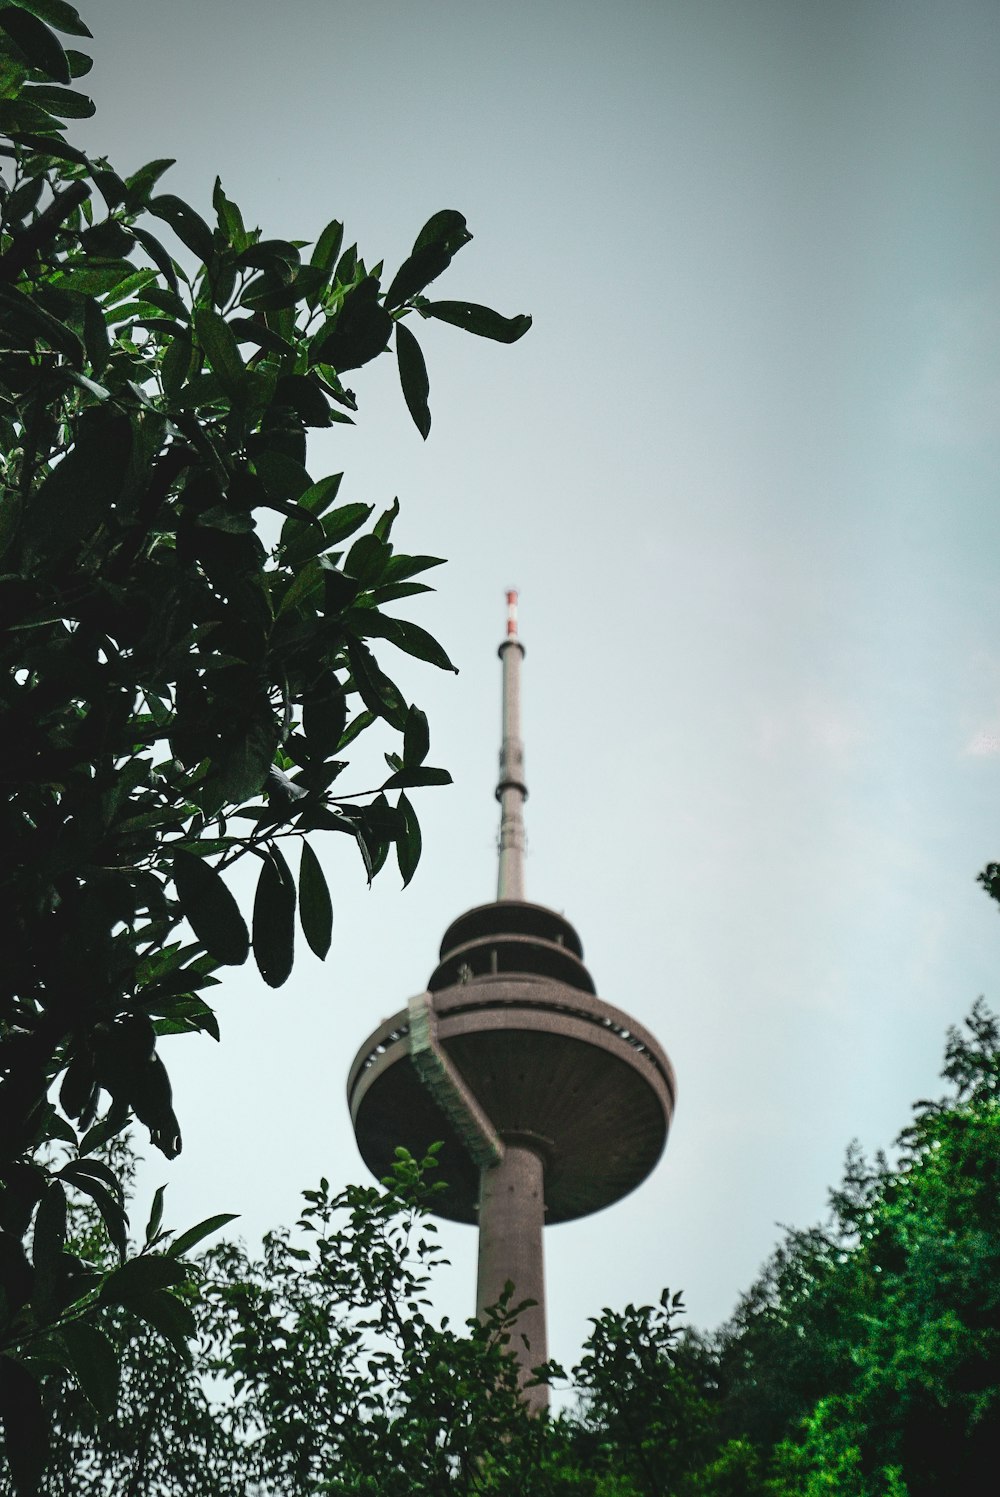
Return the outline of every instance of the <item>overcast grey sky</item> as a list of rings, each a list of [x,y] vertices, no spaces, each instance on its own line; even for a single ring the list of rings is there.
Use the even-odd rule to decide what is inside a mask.
[[[305,955],[278,995],[244,970],[218,990],[224,1042],[175,1041],[169,1054],[187,1146],[175,1166],[153,1161],[144,1187],[170,1180],[169,1213],[180,1226],[221,1208],[241,1212],[248,1236],[293,1217],[301,1186],[363,1178],[342,1095],[349,1060],[374,1024],[423,987],[450,919],[493,893],[502,590],[521,588],[531,897],[561,909],[579,928],[600,994],[649,1025],[673,1056],[680,1082],[676,1125],[659,1171],[616,1209],[547,1234],[552,1355],[573,1358],[592,1312],[682,1287],[696,1324],[726,1317],[786,1224],[816,1221],[853,1135],[871,1149],[891,1142],[915,1098],[935,1091],[945,1029],[982,993],[998,1003],[999,916],[973,877],[1000,849],[1000,646],[997,642],[1000,268],[1000,12],[993,0],[618,1],[389,0],[377,7],[295,0],[279,5],[81,1],[96,38],[88,144],[127,171],[156,156],[179,158],[164,184],[208,214],[214,174],[265,234],[308,239],[338,215],[367,260],[395,269],[432,211],[460,208],[476,236],[441,282],[441,293],[535,315],[531,334],[510,350],[425,324],[434,427],[425,447],[407,417],[390,358],[357,374],[360,423],[314,443],[312,474],[345,467],[344,497],[402,504],[398,544],[448,557],[431,600],[400,609],[437,633],[462,669],[458,679],[403,661],[398,681],[431,715],[433,758],[453,770],[455,787],[421,794],[426,858],[405,894],[389,871],[369,894],[345,838],[325,854],[336,902],[335,947],[325,967]],[[472,1310],[475,1233],[452,1227],[441,1311]]]

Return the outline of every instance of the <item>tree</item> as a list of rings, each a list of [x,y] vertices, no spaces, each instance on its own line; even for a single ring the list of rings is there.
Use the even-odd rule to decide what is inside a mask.
[[[90,57],[62,41],[91,35],[67,0],[29,0],[0,8],[0,151],[6,163],[0,229],[0,702],[4,725],[0,1001],[0,1402],[16,1490],[36,1489],[45,1443],[37,1373],[53,1359],[71,1369],[112,1357],[94,1307],[123,1302],[152,1323],[182,1314],[186,1271],[156,1233],[138,1260],[127,1259],[122,1180],[94,1152],[136,1115],[167,1157],[179,1152],[182,1136],[156,1039],[163,1034],[218,1029],[206,996],[221,969],[253,957],[266,983],[280,987],[293,967],[296,909],[305,941],[322,958],[331,944],[331,899],[309,834],[332,831],[355,840],[371,880],[393,849],[405,884],[420,858],[420,825],[406,791],[450,778],[428,764],[428,725],[371,653],[377,639],[445,670],[454,667],[433,637],[383,609],[427,589],[419,577],[439,559],[398,553],[391,539],[398,503],[374,520],[369,506],[337,502],[340,474],[315,479],[306,466],[308,430],[351,422],[358,403],[343,378],[394,346],[405,401],[422,436],[429,432],[428,377],[412,321],[433,317],[505,343],[521,338],[531,320],[423,295],[471,236],[458,211],[435,213],[386,288],[331,221],[303,261],[297,241],[261,238],[216,182],[213,225],[159,183],[170,162],[159,159],[124,177],[66,140],[66,121],[93,113],[92,102],[70,85],[90,69]],[[121,1262],[99,1275],[65,1249],[66,1202],[82,1190],[97,1204]],[[371,792],[339,790],[349,744],[378,719],[400,736],[385,781]],[[248,858],[260,869],[249,927],[222,875]],[[297,877],[286,858],[291,842],[300,845]],[[51,1160],[55,1142],[70,1150],[57,1167]]]
[[[525,1497],[772,1497],[914,1497],[975,1489],[978,1472],[995,1464],[1000,1423],[1000,1136],[1000,1022],[978,1004],[946,1052],[947,1097],[918,1105],[895,1160],[869,1163],[853,1148],[825,1228],[789,1233],[727,1326],[717,1336],[678,1333],[679,1295],[595,1316],[581,1359],[568,1375],[580,1398],[575,1412],[531,1420],[519,1399],[508,1339],[517,1308],[509,1299],[458,1333],[430,1316],[429,1300],[440,1257],[433,1237],[434,1155],[420,1165],[401,1151],[385,1189],[310,1190],[296,1233],[272,1233],[257,1256],[227,1244],[204,1253],[195,1358],[185,1362],[186,1343],[129,1337],[118,1308],[103,1307],[108,1335],[123,1338],[124,1383],[117,1417],[100,1421],[64,1372],[49,1381],[58,1432],[47,1497],[81,1497],[92,1490],[171,1497],[195,1490],[302,1497],[317,1492],[411,1494],[525,1493]],[[93,1228],[78,1251],[108,1251]],[[565,1375],[552,1363],[544,1375],[559,1382]]]
[[[573,1446],[584,1467],[628,1483],[627,1490],[639,1497],[672,1497],[688,1489],[682,1485],[685,1475],[713,1451],[714,1412],[688,1359],[679,1348],[677,1323],[682,1311],[682,1295],[664,1290],[657,1306],[627,1305],[622,1313],[606,1308],[592,1320],[582,1359],[571,1374],[580,1397],[580,1413]]]
[[[852,1214],[855,1245],[840,1269],[840,1298],[854,1322],[848,1378],[817,1401],[796,1432],[779,1450],[778,1467],[791,1475],[790,1491],[810,1497],[824,1489],[825,1473],[834,1468],[844,1473],[839,1490],[865,1497],[923,1497],[943,1491],[976,1490],[982,1472],[996,1465],[1000,1447],[1000,1025],[980,1001],[966,1020],[964,1032],[950,1031],[943,1074],[953,1089],[943,1100],[916,1103],[914,1123],[900,1134],[898,1164],[878,1170],[863,1214]]]
[[[505,1300],[484,1319],[455,1330],[429,1315],[429,1280],[442,1260],[429,1210],[435,1193],[433,1153],[419,1164],[401,1149],[385,1187],[352,1187],[333,1197],[325,1180],[309,1191],[295,1230],[270,1233],[256,1256],[229,1242],[207,1252],[200,1261],[201,1294],[193,1306],[198,1325],[193,1357],[151,1335],[130,1337],[119,1323],[107,1327],[120,1341],[124,1375],[119,1409],[101,1420],[64,1375],[47,1385],[57,1431],[44,1491],[52,1497],[75,1497],[98,1490],[115,1497],[134,1492],[164,1497],[195,1491],[292,1497],[326,1491],[349,1497],[523,1492],[541,1497],[592,1497],[594,1483],[563,1463],[547,1424],[527,1416],[509,1343],[519,1307]]]
[[[855,1146],[849,1152],[843,1185],[832,1194],[832,1219],[823,1229],[790,1233],[715,1344],[722,1432],[748,1440],[770,1472],[769,1491],[780,1497],[815,1497],[832,1489],[849,1497],[923,1497],[943,1491],[975,1490],[977,1473],[995,1463],[1000,1450],[1000,1209],[1000,1023],[978,1002],[961,1031],[950,1030],[943,1074],[951,1087],[944,1099],[916,1103],[914,1122],[897,1139],[897,1159],[867,1163]]]

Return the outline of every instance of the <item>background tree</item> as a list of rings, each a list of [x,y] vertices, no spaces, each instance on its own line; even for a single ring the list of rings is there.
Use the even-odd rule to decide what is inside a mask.
[[[57,1431],[46,1491],[64,1497],[143,1490],[165,1497],[202,1489],[250,1493],[525,1493],[527,1497],[799,1497],[911,1497],[976,1489],[979,1472],[995,1465],[1000,1424],[1000,1329],[997,1312],[1000,1024],[980,1005],[948,1040],[945,1099],[920,1103],[895,1160],[869,1164],[853,1149],[825,1228],[789,1234],[730,1323],[714,1336],[679,1333],[680,1296],[662,1295],[659,1305],[602,1310],[569,1379],[579,1403],[555,1418],[529,1419],[520,1401],[508,1341],[514,1307],[507,1301],[489,1319],[454,1330],[428,1312],[433,1276],[441,1262],[428,1209],[433,1200],[433,1157],[421,1165],[401,1153],[386,1189],[310,1190],[296,1231],[271,1233],[258,1256],[227,1243],[204,1254],[195,1355],[186,1361],[186,1342],[129,1336],[118,1309],[103,1307],[107,1333],[120,1339],[124,1370],[119,1412],[101,1420],[63,1371],[47,1381]],[[92,1229],[77,1251],[108,1251]]]
[[[843,1470],[843,1491],[916,1497],[948,1490],[973,1490],[1000,1453],[1000,1042],[998,1020],[979,1003],[966,1021],[965,1034],[950,1032],[944,1073],[952,1093],[941,1101],[917,1103],[914,1123],[900,1135],[898,1163],[877,1170],[860,1213],[852,1201],[833,1198],[843,1228],[855,1232],[855,1245],[841,1266],[839,1299],[855,1330],[850,1347],[850,1376],[819,1399],[802,1424],[800,1436],[779,1450],[779,1468],[793,1473],[791,1490],[810,1495],[820,1490],[829,1470]]]
[[[944,1099],[916,1103],[914,1122],[900,1133],[893,1163],[880,1156],[869,1165],[856,1147],[849,1150],[843,1185],[831,1194],[832,1218],[824,1228],[790,1233],[713,1346],[721,1431],[750,1443],[769,1478],[768,1492],[808,1497],[833,1489],[855,1497],[917,1497],[945,1491],[974,1490],[979,1472],[1000,1455],[1000,1324],[996,1276],[1000,1261],[1000,1217],[998,1213],[1000,1025],[980,1002],[960,1030],[950,1030],[943,1074],[951,1086]]]
[[[122,1182],[94,1150],[136,1116],[168,1158],[182,1147],[158,1036],[218,1028],[206,998],[220,968],[253,958],[266,983],[280,987],[293,967],[296,913],[307,944],[322,958],[331,944],[331,897],[308,834],[332,830],[357,842],[370,880],[393,849],[405,884],[420,858],[420,827],[406,791],[450,778],[428,764],[428,722],[377,663],[369,642],[377,639],[446,670],[449,656],[425,631],[382,610],[426,589],[420,577],[438,558],[400,554],[391,539],[398,503],[373,521],[370,506],[337,503],[340,474],[316,478],[307,467],[307,431],[351,421],[358,402],[342,378],[394,346],[406,405],[424,437],[430,429],[427,370],[408,319],[431,316],[505,343],[521,337],[531,320],[422,294],[471,237],[459,212],[436,213],[386,288],[332,221],[303,260],[299,241],[262,238],[216,182],[213,223],[159,185],[169,161],[154,161],[125,177],[66,141],[65,122],[94,112],[74,84],[91,59],[62,40],[90,34],[66,0],[31,0],[0,8],[0,149],[5,165],[0,238],[0,703],[3,721],[0,1030],[0,1402],[16,1489],[35,1490],[45,1445],[36,1374],[53,1359],[76,1371],[114,1361],[95,1306],[124,1303],[169,1334],[183,1320],[185,1268],[153,1238],[139,1259],[127,1261]],[[65,1249],[67,1199],[81,1190],[96,1202],[122,1263],[101,1276]],[[348,745],[378,719],[399,735],[382,785],[340,789]],[[221,874],[247,858],[259,869],[251,921],[245,919]],[[71,1151],[58,1168],[50,1161],[54,1141]]]
[[[435,1191],[432,1156],[419,1164],[401,1150],[385,1189],[352,1187],[332,1198],[326,1181],[308,1192],[297,1227],[267,1235],[258,1256],[227,1242],[200,1259],[201,1293],[193,1307],[199,1329],[192,1350],[114,1326],[124,1366],[119,1409],[102,1419],[63,1374],[47,1384],[56,1432],[44,1491],[66,1497],[99,1489],[115,1495],[141,1491],[159,1497],[190,1491],[363,1494],[516,1492],[590,1495],[595,1485],[565,1464],[547,1426],[528,1417],[519,1393],[518,1370],[509,1345],[517,1307],[505,1301],[486,1318],[456,1329],[429,1316],[429,1279],[442,1260],[428,1208]]]

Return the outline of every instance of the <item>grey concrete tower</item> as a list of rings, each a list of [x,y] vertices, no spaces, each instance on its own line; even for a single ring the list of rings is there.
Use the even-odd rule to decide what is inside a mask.
[[[497,797],[501,805],[498,900],[469,910],[447,928],[426,990],[381,1025],[362,1045],[348,1075],[348,1100],[361,1157],[377,1178],[387,1174],[398,1144],[420,1157],[431,1142],[442,1141],[441,1175],[449,1187],[435,1201],[439,1217],[479,1225],[477,1314],[498,1300],[508,1280],[514,1284],[515,1301],[535,1300],[518,1318],[515,1345],[525,1376],[547,1357],[543,1227],[587,1215],[620,1199],[645,1179],[661,1156],[673,1111],[676,1081],[668,1057],[653,1036],[626,1013],[598,999],[575,928],[559,914],[524,899],[524,756],[520,727],[520,668],[525,652],[517,633],[516,593],[508,593],[507,635],[499,650],[503,665],[503,732]],[[525,1389],[527,1405],[537,1411],[548,1403],[545,1386]]]

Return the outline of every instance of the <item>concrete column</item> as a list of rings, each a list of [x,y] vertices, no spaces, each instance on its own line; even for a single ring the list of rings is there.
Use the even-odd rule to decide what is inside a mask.
[[[477,1314],[498,1301],[508,1279],[514,1283],[513,1305],[529,1298],[537,1303],[523,1311],[513,1329],[511,1345],[527,1378],[531,1368],[547,1360],[547,1347],[543,1247],[544,1205],[544,1175],[542,1158],[533,1150],[518,1143],[505,1143],[503,1160],[481,1170],[480,1181]],[[530,1410],[535,1413],[548,1406],[548,1387],[541,1386],[526,1390],[525,1399]]]
[[[523,742],[521,738],[520,703],[520,669],[525,647],[513,635],[504,641],[499,650],[503,665],[502,745],[500,755],[500,777],[496,792],[501,806],[497,900],[524,900],[524,861],[525,841],[523,808],[526,795]]]

